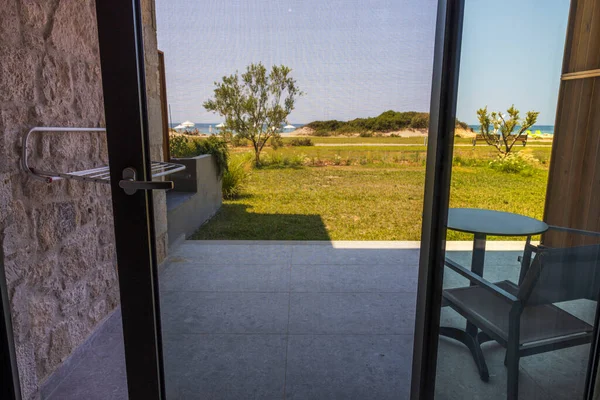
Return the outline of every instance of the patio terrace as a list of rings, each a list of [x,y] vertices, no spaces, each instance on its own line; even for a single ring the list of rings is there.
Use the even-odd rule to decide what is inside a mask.
[[[405,399],[409,398],[418,261],[418,242],[214,242],[186,241],[172,252],[162,270],[160,278],[167,399]],[[120,316],[117,311],[43,389],[42,399],[126,399],[127,395]],[[437,389],[439,399],[505,399],[506,373],[503,363],[504,350],[493,342],[482,346],[490,371],[490,383],[481,382],[467,348],[444,337],[440,342]],[[573,399],[583,387],[589,345],[522,359],[521,365],[521,398]],[[485,275],[487,279],[517,279],[519,266],[516,260],[518,244],[489,242]],[[449,244],[448,256],[466,265],[470,261],[469,243]],[[441,315],[443,325],[462,326],[465,320],[446,307]],[[593,305],[586,303],[568,305],[576,314],[589,321],[593,316]],[[464,279],[448,273],[445,279],[448,286],[465,285]]]

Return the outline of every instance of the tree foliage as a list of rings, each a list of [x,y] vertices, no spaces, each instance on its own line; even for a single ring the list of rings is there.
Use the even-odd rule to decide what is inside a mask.
[[[295,80],[290,75],[292,70],[285,65],[275,66],[267,73],[267,68],[261,63],[248,65],[245,73],[224,76],[220,82],[215,82],[214,97],[203,104],[206,110],[220,114],[225,120],[222,132],[250,140],[254,148],[256,165],[260,165],[260,152],[271,137],[278,136],[282,125],[288,123],[287,118],[294,108],[296,99],[303,94],[298,88]]]
[[[480,133],[488,144],[497,148],[500,153],[505,156],[509,154],[517,140],[519,140],[528,129],[536,123],[539,112],[533,111],[527,111],[525,119],[519,120],[519,111],[512,105],[507,111],[507,116],[499,112],[494,112],[488,113],[487,106],[476,111],[480,125]]]
[[[322,136],[337,135],[349,133],[384,132],[389,132],[407,129],[427,129],[429,126],[429,113],[418,112],[412,111],[400,112],[388,110],[376,117],[363,118],[359,118],[348,121],[329,120],[327,121],[315,121],[308,124],[307,126],[315,131],[315,136]],[[470,129],[466,123],[457,120],[456,125],[466,129]]]

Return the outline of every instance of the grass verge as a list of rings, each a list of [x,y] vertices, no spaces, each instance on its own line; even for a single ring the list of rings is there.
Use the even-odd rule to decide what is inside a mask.
[[[280,160],[262,168],[254,169],[241,196],[234,200],[227,200],[218,214],[193,235],[193,239],[248,240],[420,240],[422,204],[425,172],[425,149],[369,148],[340,146],[328,148],[302,147],[286,148],[266,152],[265,157]],[[547,166],[551,149],[523,149],[540,161],[530,176],[500,172],[487,167],[495,155],[493,149],[481,146],[474,149],[456,147],[451,190],[451,207],[473,207],[515,212],[542,219],[547,178]],[[470,235],[449,231],[448,240],[471,240]],[[348,164],[336,162],[336,156],[353,160]],[[500,238],[506,240],[524,238]]]

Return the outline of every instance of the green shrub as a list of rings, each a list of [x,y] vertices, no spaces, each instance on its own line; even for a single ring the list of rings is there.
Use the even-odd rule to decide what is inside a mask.
[[[459,121],[461,120],[456,119],[456,127],[461,128],[461,129],[473,132],[473,129],[465,122]]]
[[[194,156],[194,147],[192,141],[194,140],[187,136],[179,134],[171,134],[169,137],[169,149],[171,157],[180,158],[190,157]]]
[[[330,120],[328,121],[314,121],[307,125],[310,128],[316,131],[334,131],[340,128],[345,122],[334,120]]]
[[[250,175],[250,162],[251,158],[247,157],[237,157],[228,161],[228,169],[224,173],[222,179],[222,191],[224,199],[235,199],[241,194]]]
[[[290,141],[290,145],[293,146],[313,146],[314,144],[310,138],[294,138]]]
[[[274,134],[269,140],[269,145],[275,150],[284,146],[284,144],[283,140],[279,134]]]
[[[237,147],[247,147],[249,144],[250,143],[248,139],[241,137],[238,135],[232,135],[231,138],[230,143],[231,141],[232,146]]]
[[[315,131],[314,136],[326,136],[343,134],[347,133],[376,132],[387,132],[411,128],[414,129],[426,129],[429,125],[429,114],[415,111],[400,112],[388,110],[376,117],[364,118],[359,118],[348,121],[339,121],[335,120],[321,121],[315,121],[305,125]],[[456,125],[465,129],[470,129],[466,123],[456,120]]]
[[[419,113],[412,117],[410,125],[411,128],[416,129],[427,129],[429,126],[429,114],[427,113]]]
[[[189,158],[204,154],[210,154],[214,156],[216,161],[217,170],[220,177],[228,169],[228,162],[229,154],[226,141],[221,138],[216,136],[210,136],[206,138],[193,138],[186,135],[172,134],[169,138],[169,148],[171,157],[178,158]]]
[[[305,162],[306,156],[302,154],[283,155],[279,153],[275,152],[271,152],[264,155],[261,160],[261,168],[277,168],[298,167],[302,166]]]
[[[520,153],[515,154],[509,154],[503,157],[501,156],[489,163],[489,167],[494,170],[507,173],[519,174],[525,176],[531,176],[534,172],[534,164],[535,160],[533,157]]]
[[[228,167],[229,154],[227,144],[224,140],[216,136],[210,136],[203,140],[196,140],[194,144],[195,146],[195,151],[196,155],[207,154],[213,155],[215,159],[218,173],[220,177],[224,174]]]
[[[365,131],[367,132],[362,132],[358,135],[361,137],[373,137],[373,132],[371,131]]]

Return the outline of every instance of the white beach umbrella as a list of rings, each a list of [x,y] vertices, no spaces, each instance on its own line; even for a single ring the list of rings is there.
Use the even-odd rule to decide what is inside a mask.
[[[186,121],[180,124],[182,125],[180,126],[187,127],[185,128],[190,127],[194,127],[195,125],[196,124],[192,122],[188,120],[189,121]]]
[[[287,125],[283,128],[286,129],[295,129],[295,126],[291,125]]]
[[[176,130],[180,129],[184,129],[186,128],[183,124],[179,124],[181,125],[177,125],[177,126],[173,128]]]
[[[225,124],[223,123],[221,123],[217,125],[216,124],[216,128],[221,128],[225,127]]]

